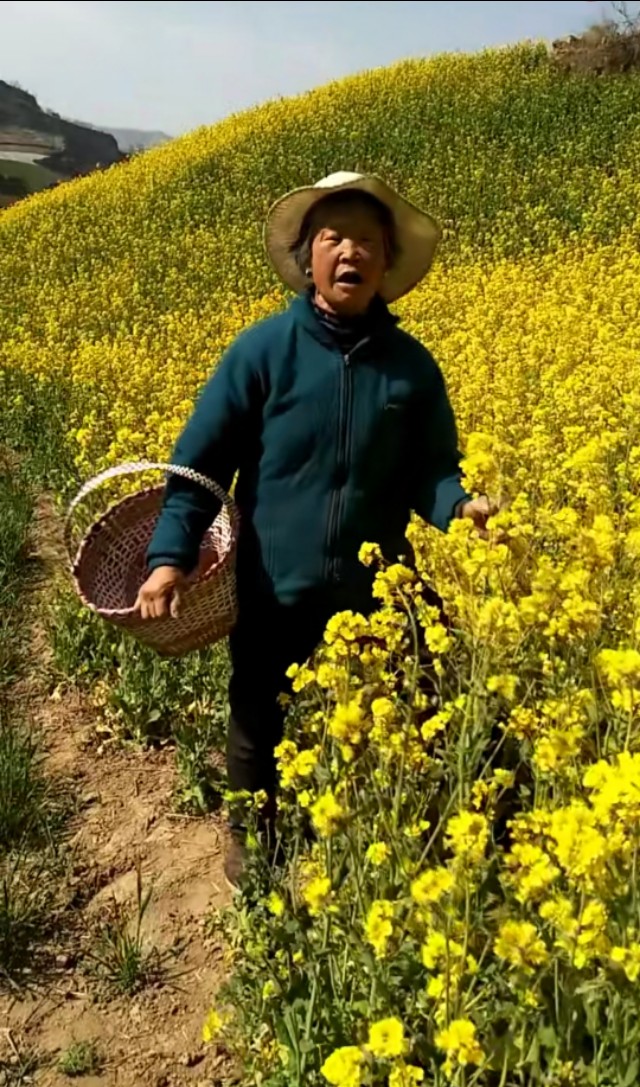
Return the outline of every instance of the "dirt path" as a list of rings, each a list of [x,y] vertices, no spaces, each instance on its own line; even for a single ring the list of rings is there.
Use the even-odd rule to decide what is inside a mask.
[[[66,782],[77,803],[68,838],[74,861],[64,891],[67,902],[58,945],[48,950],[54,967],[44,978],[34,970],[31,989],[0,995],[0,1069],[17,1068],[17,1054],[37,1053],[37,1069],[27,1077],[5,1071],[6,1083],[33,1083],[55,1087],[72,1082],[56,1069],[57,1058],[75,1042],[95,1041],[105,1062],[100,1076],[77,1078],[78,1084],[125,1087],[182,1087],[189,1084],[211,1087],[229,1082],[229,1065],[225,1056],[202,1047],[201,1025],[224,972],[222,947],[206,933],[206,921],[212,910],[230,901],[222,871],[224,829],[219,815],[200,820],[177,816],[171,804],[175,771],[172,751],[100,750],[93,713],[77,694],[55,702],[46,693],[42,678],[47,648],[34,618],[33,672],[16,693],[44,737],[49,774]],[[144,888],[153,885],[153,895],[142,927],[148,941],[163,950],[175,949],[169,978],[130,997],[103,997],[85,964],[97,927],[117,902],[135,905],[137,864],[141,868]],[[52,565],[59,558],[59,541],[51,535],[52,511],[46,504],[41,505],[35,531],[35,550],[43,572],[33,588],[33,614],[45,594]]]

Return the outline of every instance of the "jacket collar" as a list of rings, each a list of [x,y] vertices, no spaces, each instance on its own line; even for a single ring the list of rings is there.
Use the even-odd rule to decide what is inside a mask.
[[[335,340],[330,331],[319,318],[313,303],[313,288],[295,296],[290,305],[290,309],[295,320],[300,324],[317,339],[326,345],[335,347]],[[363,322],[363,338],[376,339],[386,337],[399,324],[399,318],[390,312],[385,302],[376,295]]]

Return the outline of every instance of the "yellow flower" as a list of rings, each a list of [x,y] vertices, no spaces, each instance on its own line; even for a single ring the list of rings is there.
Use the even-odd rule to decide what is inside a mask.
[[[506,726],[506,730],[514,735],[517,739],[522,740],[528,739],[535,735],[540,727],[540,720],[536,712],[532,709],[528,707],[519,706],[514,708],[511,712]]]
[[[421,838],[429,828],[430,824],[428,820],[422,819],[417,822],[407,825],[404,829],[404,836],[411,840],[415,840]]]
[[[552,815],[549,835],[554,844],[555,853],[558,861],[571,880],[588,891],[604,888],[608,881],[608,862],[616,847],[616,840],[599,829],[595,815],[592,810],[580,801],[575,801],[566,807],[556,809]]]
[[[302,892],[302,897],[309,910],[309,913],[314,916],[321,912],[328,904],[331,898],[331,882],[329,878],[325,876],[316,876],[304,885]]]
[[[461,960],[463,955],[463,946],[453,938],[449,938],[442,932],[435,930],[428,934],[427,938],[421,949],[422,961],[426,968],[431,970],[444,963],[450,965],[457,960]]]
[[[298,753],[298,748],[296,744],[289,740],[283,740],[274,750],[274,757],[283,765],[287,765],[292,762]]]
[[[366,852],[366,858],[373,866],[378,867],[385,863],[390,855],[390,850],[388,845],[384,842],[373,842],[368,848]]]
[[[448,822],[446,836],[448,846],[453,851],[457,864],[474,866],[480,864],[484,858],[486,849],[489,839],[489,823],[485,816],[477,812],[463,811],[457,816],[452,817]]]
[[[361,564],[368,567],[383,561],[383,557],[379,545],[371,543],[364,543],[361,547],[359,553],[359,560]]]
[[[329,725],[329,734],[342,743],[358,744],[361,739],[365,724],[365,716],[359,701],[355,699],[345,704],[338,704]]]
[[[319,754],[319,747],[309,749],[299,750],[296,744],[288,740],[284,740],[276,748],[274,753],[276,758],[281,783],[283,788],[289,788],[294,786],[302,779],[309,777],[313,772],[318,762]]]
[[[430,977],[427,986],[427,994],[429,998],[438,1002],[442,1000],[448,988],[448,984],[449,980],[452,975],[441,974],[437,974]]]
[[[377,572],[372,593],[386,603],[391,603],[393,599],[393,590],[407,590],[416,582],[416,574],[408,567],[400,563],[395,563],[390,565],[384,570]]]
[[[424,1081],[424,1072],[420,1067],[399,1062],[392,1070],[389,1076],[388,1087],[415,1087]]]
[[[347,1046],[335,1050],[325,1061],[320,1072],[332,1087],[360,1087],[362,1080],[362,1071],[363,1055],[361,1050],[354,1046]]]
[[[534,925],[528,922],[519,922],[514,920],[505,922],[500,928],[498,937],[495,943],[495,951],[498,956],[525,973],[532,973],[535,967],[545,964],[550,956]]]
[[[381,697],[374,700],[371,705],[371,710],[373,717],[376,722],[383,720],[393,719],[396,712],[393,702],[387,697]]]
[[[212,1008],[208,1013],[202,1028],[202,1037],[204,1042],[208,1044],[214,1041],[220,1034],[225,1024],[225,1016],[220,1013],[216,1009]]]
[[[445,628],[441,623],[435,623],[425,629],[425,638],[429,651],[434,654],[442,655],[447,653],[451,647],[452,641]]]
[[[479,810],[492,798],[492,790],[490,785],[484,780],[479,780],[473,783],[471,791],[471,803],[474,809]]]
[[[315,678],[315,674],[312,669],[306,666],[301,666],[294,664],[287,669],[286,675],[292,682],[291,686],[294,692],[298,693],[311,684]]]
[[[403,1024],[398,1018],[390,1017],[376,1022],[370,1025],[368,1038],[367,1047],[375,1057],[382,1059],[389,1059],[399,1057],[404,1054],[406,1047]]]
[[[468,1065],[480,1065],[484,1059],[484,1053],[476,1037],[476,1026],[468,1019],[462,1018],[451,1021],[448,1026],[437,1034],[435,1041],[438,1048],[446,1052],[446,1060],[444,1066],[445,1074],[451,1078],[456,1068]]]
[[[593,811],[599,825],[610,830],[614,825],[625,830],[633,829],[640,818],[640,755],[622,751],[611,764],[602,760],[588,768],[583,777],[583,784],[590,792],[590,800]]]
[[[335,834],[346,815],[345,810],[338,801],[331,790],[327,790],[310,808],[313,824],[317,832],[323,837],[329,837]]]
[[[628,947],[613,947],[610,953],[611,961],[617,965],[621,965],[630,983],[635,983],[640,976],[640,943],[634,941],[630,943]]]
[[[293,769],[296,776],[300,778],[305,778],[310,776],[313,772],[318,762],[319,752],[318,748],[302,750],[294,760]]]
[[[519,901],[524,903],[542,896],[560,874],[560,870],[552,861],[548,855],[540,846],[525,842],[516,842],[506,856],[506,862],[510,870],[510,878],[516,890],[516,896]]]
[[[421,727],[421,734],[424,741],[428,743],[439,733],[445,730],[452,718],[455,708],[452,704],[448,704],[439,711],[430,715]]]
[[[508,789],[513,787],[515,780],[515,772],[499,768],[494,771],[492,780],[499,788]]]
[[[564,769],[567,763],[576,758],[580,751],[580,746],[584,736],[584,730],[580,725],[575,724],[562,727],[550,729],[537,739],[534,748],[534,762],[538,769],[544,773],[556,773]]]
[[[354,613],[350,611],[344,611],[333,616],[329,619],[325,631],[324,639],[327,645],[336,647],[341,655],[348,656],[350,649],[358,640],[366,636],[369,628],[366,618],[359,613]]]
[[[411,896],[419,905],[424,906],[439,902],[452,888],[454,884],[454,877],[448,869],[442,867],[427,870],[411,883]]]
[[[607,924],[607,913],[605,907],[600,902],[593,900],[586,902],[580,913],[576,913],[570,900],[560,896],[541,904],[539,911],[542,919],[548,921],[554,927],[556,934],[555,946],[564,953],[573,966],[581,970],[596,958],[609,953],[609,943],[606,932]]]
[[[372,904],[368,912],[365,924],[365,936],[369,944],[374,948],[377,958],[382,958],[385,954],[390,940],[393,934],[393,927],[394,907],[392,903],[386,900],[376,900]]]
[[[488,692],[499,694],[506,702],[513,702],[515,698],[518,684],[518,676],[511,674],[503,674],[499,675],[494,675],[489,677],[486,684]]]
[[[266,904],[269,911],[271,913],[276,917],[281,917],[285,910],[285,904],[284,900],[277,892],[273,891],[268,896]]]

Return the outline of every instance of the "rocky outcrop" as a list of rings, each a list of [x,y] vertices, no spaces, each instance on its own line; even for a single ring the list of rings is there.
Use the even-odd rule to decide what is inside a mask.
[[[34,96],[20,88],[0,80],[0,151],[5,159],[13,153],[23,159],[30,154],[40,166],[62,177],[70,177],[118,162],[123,157],[113,136],[63,119],[56,114],[42,109]]]
[[[579,36],[573,35],[551,42],[550,53],[553,60],[562,70],[576,74],[593,74],[598,75],[617,74],[640,68],[640,15],[637,20],[619,25],[608,23],[592,27]]]

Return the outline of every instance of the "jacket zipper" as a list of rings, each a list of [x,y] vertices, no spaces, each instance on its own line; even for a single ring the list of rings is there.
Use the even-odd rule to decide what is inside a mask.
[[[344,475],[346,471],[349,451],[351,446],[353,378],[352,363],[354,353],[370,341],[368,336],[354,345],[352,349],[344,355],[340,354],[341,361],[338,430],[338,450],[336,469],[340,482],[339,488],[334,486],[332,495],[329,518],[328,541],[328,566],[330,579],[336,578],[338,571],[338,559],[334,552],[338,531],[341,521],[344,487]]]

